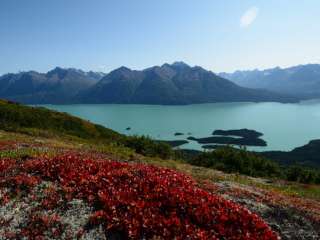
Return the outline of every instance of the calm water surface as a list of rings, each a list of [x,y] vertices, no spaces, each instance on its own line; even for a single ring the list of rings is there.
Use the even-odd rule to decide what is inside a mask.
[[[320,100],[302,102],[298,104],[264,103],[221,103],[180,106],[129,105],[106,104],[78,105],[41,105],[48,108],[71,114],[91,121],[125,134],[133,134],[148,135],[156,139],[170,140],[179,139],[184,139],[188,137],[187,133],[191,133],[195,137],[209,137],[215,129],[232,129],[247,128],[256,130],[265,133],[263,137],[268,143],[268,147],[256,147],[250,149],[257,150],[290,150],[298,146],[306,144],[309,140],[320,138]],[[201,146],[195,142],[191,142],[180,147],[184,148],[201,149]],[[174,136],[175,131],[185,133],[185,136]],[[125,130],[128,126],[132,129],[129,131]]]

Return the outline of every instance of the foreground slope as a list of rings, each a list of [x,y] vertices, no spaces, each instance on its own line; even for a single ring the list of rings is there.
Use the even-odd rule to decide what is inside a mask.
[[[52,238],[67,237],[66,228],[72,238],[85,236],[96,227],[102,226],[107,235],[119,235],[123,239],[152,239],[156,237],[163,239],[254,239],[276,240],[277,236],[258,216],[233,203],[199,188],[193,179],[175,171],[146,165],[122,163],[106,159],[70,154],[53,157],[39,157],[20,162],[14,159],[2,159],[0,163],[1,175],[1,185],[3,193],[4,208],[11,209],[8,205],[20,198],[24,201],[28,201],[28,195],[33,195],[33,202],[28,211],[12,216],[26,219],[19,219],[12,223],[8,220],[9,227],[1,230],[0,234],[14,238],[26,237],[31,238],[48,237]],[[66,221],[67,216],[59,211],[59,208],[79,200],[87,204],[88,218],[74,233]],[[11,228],[17,228],[15,233],[5,232]],[[69,210],[67,205],[65,210]],[[42,195],[38,193],[42,191]]]
[[[150,212],[157,211],[157,206],[162,206],[160,213],[183,212],[198,202],[201,211],[199,215],[195,212],[189,211],[163,224],[170,224],[165,232],[162,224],[141,233],[160,232],[159,239],[173,239],[160,234],[171,234],[178,229],[185,229],[183,222],[189,214],[194,214],[191,228],[209,225],[197,225],[197,221],[205,221],[212,213],[215,218],[221,215],[221,220],[217,220],[215,226],[220,228],[221,234],[231,234],[232,229],[242,232],[242,223],[251,228],[249,236],[265,225],[257,219],[261,218],[284,239],[318,239],[320,218],[320,187],[315,185],[305,185],[274,180],[267,180],[247,177],[235,174],[226,174],[215,170],[188,165],[177,161],[146,157],[118,149],[108,147],[104,144],[88,143],[84,145],[82,141],[59,138],[47,138],[30,136],[0,131],[1,185],[0,204],[0,221],[5,227],[1,228],[0,235],[5,234],[6,239],[14,239],[18,236],[45,236],[49,239],[66,239],[67,237],[85,239],[107,239],[104,237],[122,237],[129,233],[129,226],[134,228],[133,234],[144,227],[139,220],[141,211],[146,217],[151,206]],[[197,196],[205,197],[202,194],[221,200],[212,203],[212,207],[219,202],[219,208],[214,213],[205,209],[209,202],[199,203]],[[113,227],[106,229],[107,219],[115,215]],[[190,239],[206,239],[203,231]],[[260,217],[246,216],[242,213],[248,214],[243,206]],[[192,199],[187,198],[190,187],[198,194],[192,194]],[[262,223],[255,226],[244,222],[250,219],[256,219],[253,223]],[[123,221],[132,221],[132,225],[121,228]],[[235,210],[233,221],[228,223],[229,215]],[[152,218],[143,218],[147,225],[152,224]],[[144,203],[145,199],[153,199],[152,202]],[[140,201],[138,193],[145,197]],[[144,191],[146,187],[153,188],[149,191]],[[116,207],[113,212],[111,202]],[[122,212],[127,205],[129,210]],[[236,220],[237,214],[242,222]],[[226,198],[233,202],[224,202]],[[243,236],[238,239],[248,239]],[[219,239],[234,239],[227,237]],[[162,217],[156,214],[157,219]]]
[[[6,130],[21,132],[34,130],[40,134],[64,134],[73,137],[79,137],[87,139],[110,140],[108,141],[119,139],[121,135],[109,129],[100,126],[70,115],[49,110],[45,108],[30,107],[0,99],[0,128]]]
[[[138,154],[147,142],[148,148],[158,149],[158,145],[149,145],[148,141],[135,138],[125,146],[126,141],[122,142],[123,136],[113,132],[108,135],[100,135],[96,141],[97,134],[77,134],[76,129],[68,130],[70,126],[79,121],[95,128],[93,124],[65,114],[48,111],[47,118],[49,125],[38,128],[34,125],[30,128],[20,122],[24,118],[16,118],[20,111],[26,114],[29,110],[35,118],[46,110],[33,108],[2,101],[2,117],[6,115],[6,124],[0,126],[4,131],[0,131],[0,225],[0,239],[16,239],[21,237],[55,239],[140,239],[144,238],[149,239],[207,239],[246,239],[276,239],[278,234],[284,239],[317,239],[319,235],[320,206],[319,185],[304,185],[271,179],[267,180],[247,177],[236,174],[227,174],[211,169],[188,165],[178,160],[171,160],[166,157],[150,157]],[[62,118],[68,123],[59,129],[53,123]],[[143,153],[151,156],[155,152],[145,151]],[[87,132],[88,128],[79,128],[81,132]],[[4,111],[6,105],[9,111]],[[106,131],[112,131],[101,127]]]

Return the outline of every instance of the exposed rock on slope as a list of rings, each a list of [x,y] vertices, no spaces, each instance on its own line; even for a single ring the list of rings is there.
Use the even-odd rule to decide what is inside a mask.
[[[297,100],[291,97],[262,90],[255,90],[241,87],[206,70],[200,67],[191,67],[184,63],[179,62],[171,65],[167,64],[146,69],[142,71],[135,71],[124,67],[114,70],[95,85],[89,89],[79,94],[76,99],[75,102],[98,103],[126,103],[149,104],[186,104],[199,103],[252,101],[256,102],[263,101],[291,102]]]

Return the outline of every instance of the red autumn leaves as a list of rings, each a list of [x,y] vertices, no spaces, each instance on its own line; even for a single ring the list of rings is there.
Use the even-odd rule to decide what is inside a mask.
[[[16,143],[12,141],[0,141],[0,151],[8,150],[10,149],[14,149],[15,147],[15,145]]]
[[[115,232],[123,234],[126,238],[135,239],[158,237],[162,239],[216,239],[271,240],[279,237],[256,215],[238,205],[217,196],[211,194],[197,186],[196,182],[188,176],[172,170],[141,164],[131,164],[105,160],[97,160],[90,157],[72,154],[49,158],[40,158],[28,160],[20,164],[7,161],[18,168],[18,180],[14,184],[31,186],[39,179],[56,182],[62,189],[67,199],[80,198],[88,202],[95,210],[89,221],[89,226],[103,225],[107,232]],[[0,173],[0,179],[4,184],[5,172],[12,171],[12,167],[4,167],[6,161],[0,161],[0,167],[4,172]],[[24,182],[21,178],[26,178]]]

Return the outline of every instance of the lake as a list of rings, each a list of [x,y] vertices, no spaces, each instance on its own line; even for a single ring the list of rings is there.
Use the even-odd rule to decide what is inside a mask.
[[[296,104],[266,103],[219,103],[176,106],[140,105],[108,104],[49,105],[40,105],[51,109],[68,113],[115,130],[121,133],[128,134],[132,134],[147,135],[155,139],[168,140],[185,139],[189,136],[188,133],[195,137],[209,137],[215,129],[237,129],[244,128],[253,129],[264,134],[263,139],[267,141],[268,147],[251,147],[250,149],[258,151],[265,150],[291,150],[296,147],[306,144],[309,140],[320,138],[320,100],[314,100],[312,101],[306,101]],[[182,146],[179,148],[201,149],[201,145],[190,140],[190,143]],[[173,136],[177,131],[186,134],[183,136]],[[125,130],[129,126],[131,130]]]

